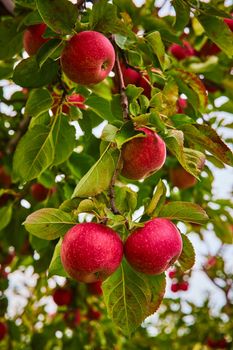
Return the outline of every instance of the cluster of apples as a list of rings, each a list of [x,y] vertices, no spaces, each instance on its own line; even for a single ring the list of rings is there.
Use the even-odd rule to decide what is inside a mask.
[[[206,343],[209,348],[214,349],[227,349],[229,346],[229,344],[225,338],[223,337],[219,339],[215,340],[210,337],[209,336]]]
[[[0,321],[0,341],[4,339],[8,332],[8,328],[6,322]]]
[[[169,271],[168,277],[172,279],[171,290],[173,292],[183,291],[187,291],[189,288],[189,281],[188,283],[187,278],[188,276],[183,274],[182,272],[176,270],[176,269],[172,269],[174,270]]]

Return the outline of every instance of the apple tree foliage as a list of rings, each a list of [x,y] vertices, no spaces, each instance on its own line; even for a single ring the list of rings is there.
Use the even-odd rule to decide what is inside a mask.
[[[161,9],[156,1],[147,0],[139,7],[130,0],[77,1],[75,5],[67,0],[15,0],[14,12],[1,5],[0,38],[0,96],[1,100],[0,123],[0,187],[0,289],[0,320],[7,324],[8,333],[0,343],[0,349],[168,349],[185,349],[232,348],[232,332],[233,274],[229,272],[223,253],[226,246],[233,243],[232,203],[227,199],[216,198],[213,191],[213,170],[233,165],[233,156],[230,150],[232,122],[225,119],[223,112],[233,114],[233,81],[232,77],[233,35],[226,19],[230,20],[233,8],[221,1],[172,0],[164,2]],[[167,277],[163,274],[151,276],[137,272],[123,259],[121,267],[102,284],[103,296],[92,293],[88,285],[76,282],[67,277],[60,260],[60,248],[63,237],[70,228],[83,219],[103,223],[117,231],[124,240],[134,228],[141,227],[144,221],[160,216],[182,224],[183,251],[175,267],[176,281],[191,278],[195,257],[195,251],[188,234],[194,231],[204,243],[206,234],[211,231],[222,244],[215,257],[207,257],[201,269],[214,285],[222,291],[226,301],[218,314],[212,314],[208,297],[203,305],[199,306],[187,301],[185,307],[179,292],[176,299],[164,298]],[[116,64],[112,74],[100,84],[86,87],[73,83],[63,73],[58,60],[69,36],[84,30],[93,30],[102,33],[111,40],[116,52]],[[135,126],[148,126],[157,132],[167,145],[167,162],[159,171],[142,181],[129,180],[120,175],[120,157],[122,145],[138,135]],[[35,283],[28,286],[25,305],[21,311],[10,314],[8,306],[8,277],[19,271],[25,272],[33,267]],[[57,274],[63,277],[74,296],[71,305],[58,307],[58,311],[52,315],[46,312],[46,297],[52,295]],[[33,56],[27,57],[23,48],[23,33],[28,26],[44,22],[47,26],[44,37],[49,38]],[[195,185],[186,189],[179,189],[171,182],[171,171],[180,165],[197,180]],[[149,96],[140,84],[122,85],[122,64],[141,73],[150,89]],[[85,99],[85,109],[69,105],[68,114],[64,112],[62,106],[73,93],[81,94]],[[193,54],[179,59],[172,53],[171,45],[176,44],[181,47],[184,40],[193,48]],[[31,185],[40,182],[48,191],[43,201],[38,201],[32,196]],[[56,111],[52,113],[54,94],[62,96]],[[159,309],[158,313],[142,327],[140,323]],[[186,106],[180,112],[179,107],[180,97],[186,98]],[[165,7],[171,11],[164,16],[160,15]],[[156,331],[154,335],[148,334],[148,328]],[[80,313],[80,320],[74,315],[78,309]],[[101,135],[94,129],[100,125]],[[216,102],[223,95],[223,103]]]

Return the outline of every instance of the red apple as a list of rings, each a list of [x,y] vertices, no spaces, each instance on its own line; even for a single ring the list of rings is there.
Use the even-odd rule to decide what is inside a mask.
[[[185,109],[187,108],[188,104],[186,99],[179,97],[177,101],[177,113],[180,114],[185,114]]]
[[[203,46],[199,52],[198,55],[200,56],[204,56],[204,57],[208,56],[217,55],[221,50],[216,44],[208,40]]]
[[[170,178],[172,185],[177,187],[180,189],[187,189],[194,186],[197,182],[197,180],[193,175],[189,173],[183,168],[179,166],[180,167],[170,169]]]
[[[31,185],[30,191],[32,196],[36,201],[40,202],[45,200],[49,194],[50,190],[42,185],[43,184],[37,183],[35,183]]]
[[[127,178],[137,180],[148,177],[158,170],[162,167],[165,161],[166,157],[166,147],[164,142],[158,134],[151,130],[145,127],[137,128],[137,130],[142,132],[145,136],[132,139],[123,145],[121,155],[123,163],[122,174],[124,176]]]
[[[173,270],[169,271],[169,275],[168,273],[169,278],[173,279],[174,278],[176,277],[176,270]]]
[[[233,19],[227,18],[225,18],[224,21],[228,26],[231,31],[233,31]]]
[[[73,298],[73,294],[71,289],[69,288],[58,288],[54,291],[53,295],[53,299],[55,303],[59,306],[63,306],[71,304]]]
[[[181,281],[183,282],[179,283],[179,289],[183,291],[187,291],[189,287],[189,283],[186,281]]]
[[[80,84],[86,85],[97,84],[106,78],[114,66],[115,58],[115,51],[110,41],[101,33],[94,31],[83,31],[73,36],[67,43],[61,55],[61,64],[64,72],[70,80]]]
[[[110,228],[98,223],[82,223],[76,225],[67,232],[63,240],[61,250],[61,257],[62,263],[67,273],[76,280],[87,283],[90,283],[106,279],[110,275],[119,267],[123,256],[123,244],[117,233]]]
[[[74,93],[74,94],[67,96],[66,97],[62,104],[62,112],[66,114],[69,114],[70,107],[68,106],[73,106],[77,107],[81,109],[86,109],[86,105],[84,103],[85,99],[82,95]],[[61,100],[61,96],[55,93],[53,93],[53,103],[52,110],[53,114],[56,114],[57,112],[58,106]]]
[[[139,80],[137,84],[138,87],[142,87],[144,90],[143,94],[149,99],[151,98],[151,86],[148,81],[150,80],[148,75],[142,75]]]
[[[127,239],[124,246],[124,250],[125,256],[130,265],[136,270],[143,273],[152,275],[156,274],[160,274],[166,270],[177,260],[182,250],[182,239],[179,231],[171,221],[163,218],[156,218],[149,221],[141,228],[136,229]]]
[[[195,51],[192,47],[189,42],[185,41],[183,41],[183,46],[179,45],[175,43],[174,43],[170,46],[168,50],[177,60],[181,60],[195,55]]]
[[[4,167],[4,166],[1,165],[0,168],[0,187],[5,188],[9,188],[11,184],[12,180],[11,182],[11,177],[7,172]]]
[[[101,315],[102,314],[98,311],[93,309],[94,308],[89,308],[87,315],[88,319],[91,320],[96,320],[100,319]]]
[[[177,283],[173,283],[171,286],[171,291],[174,292],[178,292],[179,290],[179,284]]]
[[[6,323],[4,323],[0,321],[0,341],[3,340],[6,335],[8,331],[8,327],[7,327]]]
[[[101,295],[103,294],[101,286],[102,286],[102,281],[96,281],[98,282],[90,283],[88,285],[88,289],[91,294],[97,295]]]
[[[123,77],[125,86],[130,85],[128,84],[133,84],[137,86],[138,83],[141,77],[140,73],[134,69],[130,68],[131,67],[126,67],[122,62],[121,64],[122,73]]]
[[[37,24],[29,26],[25,31],[24,33],[23,40],[23,45],[25,50],[30,56],[36,54],[39,49],[43,44],[49,40],[48,38],[43,38],[43,35],[46,29],[46,24],[42,23],[41,24]]]

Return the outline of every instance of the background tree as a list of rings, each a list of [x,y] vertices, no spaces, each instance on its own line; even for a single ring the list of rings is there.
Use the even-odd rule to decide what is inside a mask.
[[[148,0],[139,6],[129,0],[78,1],[74,4],[66,0],[14,0],[1,2],[0,43],[0,77],[1,81],[0,144],[0,349],[168,349],[207,349],[212,348],[233,349],[232,326],[233,274],[225,253],[232,240],[232,202],[226,198],[217,199],[213,191],[214,171],[233,164],[230,134],[232,125],[221,112],[233,113],[232,78],[233,34],[232,8],[220,0],[207,2],[176,0],[160,3]],[[213,312],[208,294],[203,305],[199,306],[185,299],[192,275],[198,268],[223,293],[225,303],[217,312]],[[208,254],[195,265],[195,250],[189,238],[193,232],[206,244],[205,236],[211,231],[220,247],[215,255]],[[23,276],[24,289],[13,289],[12,284]],[[175,298],[165,297],[166,281]],[[20,307],[13,303],[13,295],[21,298]],[[99,245],[102,250],[94,250]],[[141,323],[157,311],[155,315]]]

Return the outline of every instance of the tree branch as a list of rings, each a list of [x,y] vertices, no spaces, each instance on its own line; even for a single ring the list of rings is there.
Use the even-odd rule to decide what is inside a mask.
[[[114,189],[115,183],[121,169],[121,159],[119,156],[117,164],[112,177],[109,188],[110,206],[112,211],[115,215],[120,214],[121,214],[120,211],[116,208],[115,201],[115,193]]]

